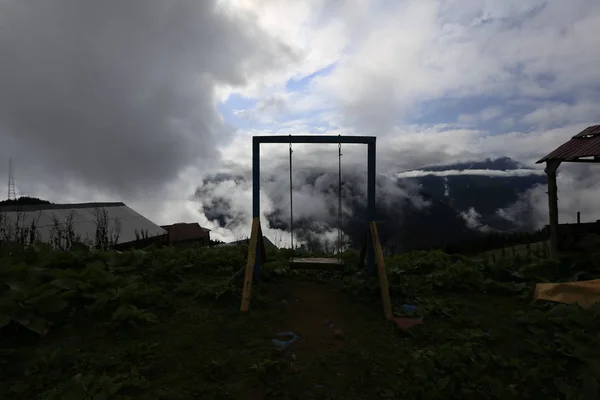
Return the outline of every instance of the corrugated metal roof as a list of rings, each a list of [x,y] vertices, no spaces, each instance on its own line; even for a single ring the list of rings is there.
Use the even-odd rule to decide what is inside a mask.
[[[578,134],[574,136],[574,138],[579,137],[593,136],[600,135],[600,125],[595,125],[587,128]]]
[[[0,214],[7,218],[8,222],[14,225],[17,221],[17,215],[21,215],[20,226],[29,226],[32,221],[37,221],[36,225],[39,235],[39,239],[43,242],[50,242],[54,218],[63,223],[71,216],[75,233],[85,239],[94,240],[96,231],[96,217],[98,210],[105,210],[108,218],[108,227],[109,233],[120,225],[118,243],[125,243],[137,240],[134,232],[147,232],[150,237],[163,235],[167,234],[166,230],[155,224],[122,203],[86,203],[82,204],[67,205],[51,205],[51,208],[47,208],[48,205],[32,206],[18,206],[0,207]],[[31,209],[31,207],[38,207],[38,209]]]
[[[552,152],[538,161],[536,163],[541,163],[549,160],[570,161],[583,157],[600,157],[600,125],[594,125],[596,126],[591,126],[574,136],[567,142],[560,146]]]
[[[122,207],[126,205],[121,202],[97,202],[93,203],[86,203],[64,204],[42,204],[24,205],[20,205],[0,206],[0,212],[17,211],[31,211],[48,210],[69,209],[92,208]]]
[[[166,225],[160,226],[168,232],[170,242],[184,241],[197,239],[208,238],[208,234],[209,230],[201,227],[198,223],[178,223],[171,225]]]

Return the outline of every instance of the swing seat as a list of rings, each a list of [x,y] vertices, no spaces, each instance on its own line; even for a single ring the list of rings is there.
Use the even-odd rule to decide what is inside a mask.
[[[336,258],[291,258],[289,264],[291,269],[310,269],[333,270],[344,270],[344,264],[343,260]]]

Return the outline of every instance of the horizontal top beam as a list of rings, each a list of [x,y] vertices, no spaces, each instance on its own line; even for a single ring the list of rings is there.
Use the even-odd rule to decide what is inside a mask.
[[[292,136],[290,135],[286,136],[280,135],[282,136],[253,136],[253,143],[308,143],[306,144],[315,143],[319,144],[324,143],[338,144],[336,143],[349,144],[370,144],[376,142],[376,136],[345,136],[337,135],[339,136],[325,135],[306,135]]]

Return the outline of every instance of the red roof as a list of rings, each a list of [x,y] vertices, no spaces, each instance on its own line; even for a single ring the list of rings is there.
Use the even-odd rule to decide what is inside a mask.
[[[587,128],[578,134],[574,136],[568,141],[540,160],[536,163],[541,163],[549,160],[572,161],[582,157],[600,157],[600,125],[595,125]]]
[[[197,223],[176,223],[176,224],[161,226],[163,229],[167,230],[169,237],[169,242],[183,241],[196,239],[207,238],[208,233],[210,230],[203,228]]]

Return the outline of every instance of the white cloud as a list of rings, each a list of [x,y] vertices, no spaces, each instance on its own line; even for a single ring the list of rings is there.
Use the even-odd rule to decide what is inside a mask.
[[[343,33],[343,26],[340,21],[334,18],[328,18],[325,23],[319,23],[320,18],[326,10],[327,1],[321,0],[293,0],[282,2],[275,0],[224,0],[222,3],[233,10],[241,10],[252,15],[258,26],[283,42],[292,50],[296,57],[281,68],[275,69],[251,80],[249,84],[242,86],[228,88],[227,93],[237,92],[247,96],[256,97],[268,96],[282,91],[287,81],[292,78],[301,78],[309,75],[335,62],[341,55],[347,44],[347,38]]]
[[[525,133],[515,132],[490,137],[483,131],[449,129],[445,126],[423,128],[418,126],[396,128],[398,135],[378,137],[378,172],[387,176],[414,177],[429,175],[447,176],[458,175],[511,176],[543,175],[543,166],[532,164],[583,129],[587,124],[578,124],[550,130]],[[588,189],[583,191],[577,186],[585,174],[571,175],[569,169],[572,165],[564,164],[559,175],[561,202],[561,217],[574,213],[569,208],[578,207],[587,215],[592,216],[596,201],[600,196],[600,185],[596,185],[593,178],[587,178]],[[454,162],[479,160],[509,155],[535,169],[503,170],[472,170],[422,171],[418,167],[447,164]],[[294,168],[300,170],[305,166],[326,171],[336,167],[337,159],[335,146],[294,145]],[[547,222],[547,199],[544,185],[527,193],[523,202],[515,205],[512,210],[505,210],[506,215],[519,215],[520,220],[524,211],[537,227]],[[251,167],[251,135],[282,133],[278,132],[243,131],[228,149],[223,149],[223,154],[229,154],[230,167],[237,166],[237,171],[249,171]],[[281,185],[287,185],[287,174],[288,146],[284,144],[262,146],[261,171],[277,171],[282,177]],[[366,152],[363,145],[344,146],[343,173],[366,173]],[[318,199],[311,202],[302,200],[306,192],[298,192],[297,204],[311,204],[310,208],[298,212],[303,215],[312,212],[318,220],[316,210],[324,210]],[[275,201],[281,208],[288,198]],[[398,193],[401,198],[407,194]]]
[[[259,100],[257,107],[244,112],[254,114],[258,121],[274,123],[269,130],[247,129],[238,132],[232,142],[221,148],[223,171],[249,171],[251,164],[251,136],[261,134],[361,134],[378,136],[378,171],[386,174],[408,169],[493,157],[509,156],[529,166],[587,126],[600,121],[600,102],[593,88],[600,87],[599,57],[595,49],[600,48],[600,35],[596,34],[600,16],[600,3],[592,0],[559,1],[474,0],[374,2],[363,0],[259,1],[230,0],[228,4],[253,12],[260,26],[286,43],[296,58],[281,67],[254,79],[247,85],[234,90]],[[424,101],[448,98],[459,100],[485,96],[504,100],[506,104],[486,106],[472,113],[460,113],[454,117],[469,130],[446,124],[428,125],[408,125],[404,122],[412,109]],[[335,161],[328,147],[294,146],[295,165],[331,167]],[[263,170],[280,168],[284,172],[288,148],[284,145],[262,146]],[[570,184],[565,171],[560,177],[562,204],[584,208],[587,204]],[[528,194],[527,205],[535,205],[534,218],[541,222],[546,219],[544,187],[539,187]],[[306,87],[293,91],[284,86],[289,79],[307,76],[333,63],[337,65],[330,73],[315,77]],[[344,151],[345,168],[366,168],[365,149],[347,147]],[[505,133],[492,136],[480,125],[496,121]],[[528,170],[512,171],[469,171],[486,175],[529,174]],[[589,207],[600,196],[590,182]],[[520,104],[529,111],[524,115],[511,112]],[[330,123],[334,128],[319,128],[314,118],[325,126]],[[564,96],[575,100],[567,102],[557,100]],[[441,174],[466,173],[459,171],[446,171]],[[295,114],[311,114],[296,119]],[[541,166],[536,166],[535,173],[541,173]]]
[[[372,9],[368,17],[370,25],[339,61],[338,67],[330,75],[315,79],[314,88],[321,96],[333,98],[344,112],[347,122],[357,124],[377,134],[386,134],[402,114],[420,101],[448,96],[463,97],[482,95],[508,98],[512,96],[531,97],[546,97],[583,91],[600,84],[596,53],[590,49],[600,48],[600,36],[594,33],[600,14],[600,3],[578,0],[573,4],[557,1],[550,1],[536,13],[531,13],[543,2],[529,2],[524,5],[501,2],[460,2],[460,6],[450,7],[455,3],[410,1],[397,2],[391,9],[380,10]],[[481,113],[482,121],[501,116],[496,108]],[[548,83],[538,81],[543,76],[548,76]]]
[[[508,156],[526,164],[532,164],[558,147],[569,140],[574,135],[593,124],[592,122],[584,122],[563,126],[559,128],[526,132],[512,132],[500,135],[482,137],[479,141],[480,148],[488,154]]]
[[[426,176],[441,176],[448,177],[446,176],[466,175],[500,177],[526,176],[533,175],[543,175],[545,171],[541,170],[520,169],[512,170],[501,170],[479,169],[472,169],[468,170],[456,170],[434,171],[430,171],[416,170],[401,172],[394,175],[398,178],[414,178]]]
[[[465,124],[469,126],[473,126],[480,123],[490,121],[495,119],[503,115],[504,111],[503,107],[497,106],[491,106],[493,107],[488,107],[475,114],[460,114],[457,119],[457,122],[461,124]]]
[[[490,227],[481,223],[480,218],[481,220],[481,214],[476,211],[472,206],[469,210],[460,213],[461,218],[465,220],[467,227],[484,232],[489,231]]]
[[[588,121],[598,117],[599,113],[599,102],[588,99],[571,104],[556,102],[549,102],[540,104],[537,109],[526,115],[522,118],[522,122],[526,124],[541,128],[545,128],[575,123],[578,121]]]
[[[564,163],[559,167],[557,180],[558,190],[559,223],[575,223],[577,212],[581,211],[581,222],[594,222],[600,219],[600,210],[597,205],[600,198],[600,184],[598,178],[600,171],[599,165],[582,165],[570,163]],[[532,224],[540,229],[549,222],[548,208],[547,185],[541,185],[526,192],[521,200],[511,207],[503,211],[511,218],[528,218]]]
[[[58,201],[124,200],[160,224],[193,219],[212,227],[196,203],[188,198],[205,175],[219,171],[249,174],[251,167],[251,136],[262,134],[354,134],[378,136],[378,171],[386,174],[408,169],[507,155],[529,166],[587,126],[600,121],[600,103],[597,90],[600,86],[600,34],[600,3],[595,0],[550,1],[485,0],[377,1],[359,0],[219,0],[220,7],[248,25],[243,32],[253,39],[265,34],[280,41],[262,41],[257,54],[281,54],[278,62],[266,62],[265,56],[226,60],[228,66],[240,61],[236,79],[221,79],[211,87],[209,110],[235,92],[257,100],[255,107],[236,111],[257,125],[236,131],[234,136],[223,133],[216,152],[221,157],[218,164],[205,162],[202,170],[190,167],[178,173],[163,190],[128,199],[72,184],[56,190],[50,182],[34,181],[35,168],[28,181],[20,180],[17,160],[17,184],[25,193]],[[497,99],[501,105],[475,107],[467,112],[459,110],[443,123],[414,125],[410,120],[411,112],[426,100],[476,100],[479,96]],[[560,177],[562,207],[581,208],[589,216],[600,195],[593,181],[581,175],[570,175],[566,166]],[[334,146],[294,146],[297,165],[332,167],[337,161]],[[276,145],[262,147],[262,162],[265,170],[278,168],[285,174],[288,146]],[[364,147],[344,147],[344,168],[367,169]],[[235,192],[234,206],[247,213],[249,209],[249,187],[229,183],[222,188],[228,196]],[[288,80],[306,77],[334,63],[335,69],[317,76],[301,89],[291,90],[285,86]],[[528,204],[536,204],[540,222],[545,217],[543,187],[528,193]],[[182,57],[185,71],[190,71],[185,60],[220,59],[218,50],[208,55]],[[510,132],[492,136],[481,126],[493,123]],[[239,234],[215,227],[215,235],[232,239]],[[524,106],[521,114],[511,111],[518,103]],[[204,133],[182,129],[187,137]],[[181,85],[192,98],[194,92],[185,83]],[[586,189],[574,190],[582,181]],[[219,75],[220,68],[214,68],[213,75]],[[266,122],[270,129],[258,128]],[[4,148],[15,145],[6,141]],[[479,171],[483,175],[497,172]]]

